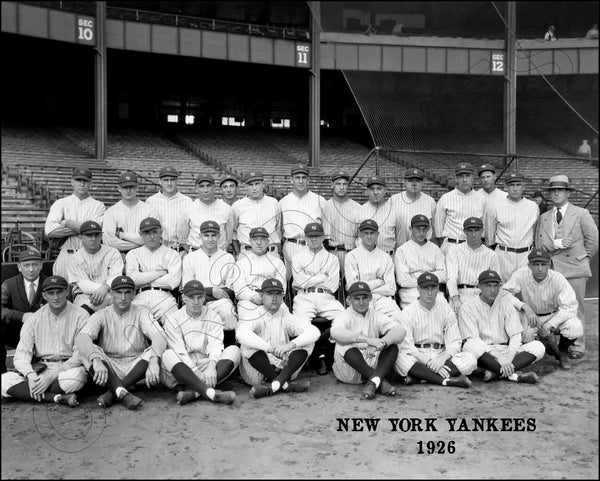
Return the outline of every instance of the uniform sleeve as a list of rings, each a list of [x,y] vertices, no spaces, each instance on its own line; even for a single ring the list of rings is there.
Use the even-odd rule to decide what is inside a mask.
[[[103,226],[104,217],[106,210],[105,205],[100,201],[96,201],[90,213],[90,218],[85,220],[93,220],[99,224]]]
[[[484,231],[486,242],[488,246],[496,244],[496,231],[498,222],[497,217],[496,207],[493,205],[489,205],[484,211],[483,217]]]
[[[435,247],[435,269],[433,273],[438,277],[440,283],[445,283],[447,279],[447,274],[445,260],[444,256],[441,250],[434,244],[430,244]]]
[[[258,321],[245,321],[238,324],[236,331],[236,338],[241,345],[248,348],[267,352],[271,345],[255,333],[256,327],[255,323]]]
[[[71,261],[67,264],[68,280],[69,283],[76,283],[79,289],[84,293],[92,293],[101,286],[101,284],[90,280],[88,273],[84,270],[80,254],[75,254]]]
[[[470,302],[467,302],[461,305],[458,316],[458,324],[461,337],[464,340],[471,338],[479,338],[480,335],[477,322],[479,317],[474,304]],[[516,316],[516,311],[512,309],[515,313]]]
[[[182,263],[182,278],[181,285],[184,286],[188,282],[195,279],[192,259],[190,258],[191,254],[188,254],[183,258]]]
[[[498,256],[495,251],[491,250],[490,249],[491,254],[490,259],[490,265],[489,269],[498,272],[500,268]]]
[[[234,224],[234,218],[233,209],[229,207],[228,212],[227,221],[225,225],[225,234],[226,238],[225,241],[225,245],[228,246],[231,242],[233,238]]]
[[[390,256],[386,255],[383,259],[382,273],[382,277],[384,284],[371,291],[375,294],[378,294],[384,296],[393,296],[396,291],[396,287],[394,271],[394,266],[392,260]]]
[[[177,355],[180,361],[184,363],[190,368],[194,368],[195,366],[188,353],[181,328],[177,319],[168,315],[164,325],[164,329],[167,347],[173,350]]]
[[[63,206],[64,200],[59,198],[50,208],[45,224],[44,231],[47,236],[57,238],[73,235],[73,231],[69,228],[61,226],[60,222],[65,219],[64,208]]]
[[[406,260],[404,251],[400,249],[397,249],[395,255],[395,266],[396,280],[398,284],[402,287],[408,288],[417,287],[417,280],[410,275],[410,271]]]
[[[331,291],[332,293],[338,290],[339,286],[339,275],[340,269],[338,257],[326,251],[325,251],[327,256],[326,269],[327,277],[324,283],[325,287]]]
[[[6,280],[1,285],[0,292],[1,290],[1,315],[2,323],[9,323],[13,321],[21,321],[23,317],[24,312],[19,311],[12,308],[12,297],[10,289]]]
[[[287,291],[287,286],[286,271],[285,264],[279,258],[275,258],[275,273],[274,277],[280,281],[282,285],[284,290],[283,294],[285,295]]]
[[[168,273],[152,282],[152,286],[167,288],[172,290],[180,286],[182,277],[182,263],[181,258],[177,252],[171,249],[166,249],[163,257],[163,261],[166,265]]]
[[[521,277],[520,268],[514,272],[508,281],[502,285],[502,289],[512,294],[513,296],[521,293]]]
[[[194,204],[192,203],[185,207],[185,212],[180,218],[177,223],[177,236],[179,240],[180,244],[189,244],[188,240],[189,236],[190,229],[189,225],[190,221],[190,215]]]
[[[447,285],[448,294],[450,298],[458,294],[458,281],[459,267],[460,257],[455,251],[452,255],[446,257]]]
[[[108,274],[107,279],[105,283],[110,286],[113,280],[117,277],[123,275],[124,265],[123,258],[120,253],[117,249],[112,248],[107,255],[108,261]]]
[[[547,323],[549,326],[556,327],[560,326],[563,322],[572,317],[577,317],[578,304],[574,290],[566,279],[562,276],[556,276],[558,283],[558,289],[556,289],[558,296],[557,302],[558,306],[558,311]]]
[[[345,270],[344,275],[346,282],[346,290],[355,282],[359,280],[358,263],[355,255],[354,250],[346,254],[344,261],[344,266]]]
[[[115,248],[121,251],[129,250],[133,248],[139,247],[137,244],[117,238],[116,234],[116,230],[118,226],[114,206],[106,211],[104,215],[103,228],[103,243],[107,245]]]
[[[455,314],[448,304],[444,310],[444,331],[443,335],[446,352],[452,355],[458,354],[461,350],[461,335],[458,327],[458,323]]]
[[[20,333],[20,339],[16,349],[13,361],[15,369],[24,376],[33,371],[31,364],[35,350],[35,343],[34,320],[33,318],[23,324]]]
[[[375,322],[377,329],[378,335],[382,338],[388,331],[394,327],[398,326],[398,323],[391,317],[386,316],[376,311],[375,314]]]
[[[219,359],[224,349],[224,345],[223,341],[224,339],[223,322],[220,315],[214,311],[211,311],[213,316],[208,325],[206,353],[211,361],[218,362]]]
[[[249,287],[249,281],[246,275],[246,266],[249,262],[247,256],[242,256],[240,260],[235,265],[231,270],[229,284],[232,286],[238,300],[250,300],[256,293]]]
[[[505,316],[505,330],[508,336],[512,338],[512,336],[523,333],[523,327],[519,315],[517,311],[514,307],[510,298],[506,297],[503,301],[503,312]]]
[[[300,253],[292,256],[292,269],[294,280],[294,285],[300,288],[307,288],[313,286],[313,283],[310,282],[312,279],[314,277],[306,273],[305,268],[302,261],[305,257]]]
[[[307,347],[315,343],[320,338],[320,332],[318,328],[307,321],[302,320],[292,314],[287,314],[285,317],[285,326],[288,336],[296,338],[293,341],[299,349],[300,348]]]
[[[142,332],[151,342],[151,349],[154,353],[154,355],[160,359],[165,350],[167,345],[165,332],[156,319],[155,321],[148,310],[144,309],[140,314],[140,325]]]
[[[440,199],[437,205],[433,221],[433,228],[436,236],[439,238],[443,237],[443,229],[445,221],[446,215],[446,199],[447,197],[445,193]]]
[[[432,226],[432,236],[435,237],[441,237],[441,234],[438,235],[433,222],[436,214],[437,208],[437,204],[435,200],[431,196],[429,200],[430,205],[430,209],[431,215],[429,216],[430,218],[430,222]]]
[[[91,363],[95,357],[101,357],[101,356],[93,342],[97,339],[104,326],[104,320],[103,316],[105,315],[101,310],[91,316],[78,334],[75,339],[75,347],[83,358],[87,359]]]
[[[233,230],[232,235],[232,239],[238,241],[237,232],[239,225],[239,215],[238,208],[240,208],[236,205],[239,201],[235,201],[232,206],[232,228]]]

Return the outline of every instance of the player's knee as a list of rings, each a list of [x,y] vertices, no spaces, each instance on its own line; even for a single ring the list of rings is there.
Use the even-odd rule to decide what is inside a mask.
[[[1,392],[2,396],[7,397],[11,397],[7,392],[10,388],[24,381],[24,378],[19,374],[15,372],[7,372],[1,375]]]
[[[538,361],[543,358],[543,357],[546,351],[545,346],[539,341],[536,340],[529,343],[528,343],[527,347],[527,351],[536,357],[536,361]]]
[[[231,345],[224,349],[221,358],[224,359],[229,360],[233,362],[235,366],[238,366],[241,361],[241,351],[239,347],[234,345]]]
[[[162,363],[167,370],[171,371],[176,364],[182,362],[180,356],[172,349],[168,349],[163,352],[162,358]]]
[[[483,342],[478,339],[470,338],[466,340],[463,346],[463,352],[472,354],[476,359],[480,357],[485,351],[485,346]]]
[[[58,376],[58,382],[61,389],[67,394],[71,393],[76,392],[82,389],[85,384],[87,377],[86,371],[84,367],[77,367],[61,372]]]
[[[477,357],[473,353],[469,352],[462,352],[460,366],[460,372],[465,375],[469,375],[474,371],[477,366]]]

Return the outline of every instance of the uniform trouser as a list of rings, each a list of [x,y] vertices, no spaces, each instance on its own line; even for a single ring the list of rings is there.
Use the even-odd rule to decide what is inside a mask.
[[[347,351],[352,348],[357,348],[360,352],[368,366],[373,369],[377,367],[380,351],[372,349],[367,349],[367,347],[360,347],[356,344],[342,345],[337,342],[334,352],[334,362],[332,368],[335,377],[341,382],[349,384],[360,384],[363,382],[361,374],[357,371],[349,364],[346,361],[344,357]]]
[[[293,305],[293,314],[309,322],[314,318],[318,316],[333,320],[336,314],[343,311],[344,308],[339,301],[337,301],[333,295],[328,293],[306,292],[299,291],[294,298]]]
[[[567,280],[575,292],[576,297],[578,304],[577,316],[585,326],[586,317],[585,316],[585,295],[587,280],[587,278],[583,277],[581,278],[569,278]],[[582,336],[576,339],[573,343],[573,351],[585,352],[585,336],[583,333]]]
[[[208,302],[207,305],[220,315],[223,321],[223,330],[233,330],[237,327],[238,319],[233,302],[228,298],[224,298],[213,301]]]
[[[172,349],[167,349],[162,356],[162,366],[160,380],[163,385],[170,389],[174,389],[180,382],[173,376],[172,371],[173,367],[180,362],[184,362],[197,376],[200,380],[204,380],[202,374],[206,369],[210,363],[210,359],[201,353],[188,353],[190,361],[186,362]],[[240,363],[240,349],[236,346],[229,346],[223,350],[217,362],[223,360],[227,360],[232,362],[234,366],[230,374],[233,373]],[[223,382],[227,377],[218,381]]]
[[[400,300],[400,308],[404,309],[419,298],[418,287],[412,288],[400,288],[399,292]],[[445,301],[444,294],[440,291],[437,296],[437,301]]]
[[[61,389],[67,394],[73,393],[82,389],[86,382],[87,378],[87,374],[85,369],[80,363],[69,363],[68,367],[65,362],[44,362],[48,367],[38,375],[43,381],[47,379],[58,379],[58,383]],[[1,376],[1,392],[3,397],[12,397],[6,392],[12,387],[28,380],[18,372],[7,372]]]
[[[140,305],[149,309],[154,319],[158,321],[161,325],[161,326],[165,324],[165,317],[174,314],[178,309],[176,301],[172,294],[168,292],[157,290],[147,290],[137,294],[132,303],[135,305]]]
[[[285,278],[288,280],[293,276],[292,259],[297,253],[303,252],[307,248],[306,245],[302,245],[297,243],[289,242],[285,242],[283,245],[283,254],[287,277]]]
[[[96,312],[112,304],[112,295],[110,291],[106,295],[104,301],[97,305],[92,305],[90,298],[88,295],[81,293],[76,295],[73,302],[74,305],[79,306],[86,305],[94,311]]]
[[[447,238],[444,238],[444,240],[441,245],[440,248],[445,258],[449,258],[448,257],[454,248],[456,248],[459,244],[448,242]]]
[[[578,340],[582,338],[584,334],[583,324],[579,318],[575,317],[571,317],[561,323],[558,328],[560,335],[572,341],[576,341],[569,347],[569,350],[574,350],[579,351],[581,348],[581,343],[575,344]],[[523,328],[522,339],[522,343],[527,343],[535,339],[539,328],[529,326],[526,318],[523,313],[519,313],[519,314]],[[540,317],[540,321],[544,324],[553,318],[553,314]]]
[[[252,366],[249,361],[249,358],[258,351],[243,345],[241,347],[241,355],[240,374],[245,383],[252,385],[260,384],[263,382],[264,378],[263,374]],[[304,362],[291,376],[290,380],[296,379],[299,373],[313,351],[314,344],[304,347],[300,347],[296,350],[305,350],[308,354],[308,355]],[[277,369],[283,369],[287,363],[287,360],[283,360],[272,355],[274,354],[266,353],[270,363]]]
[[[449,360],[454,364],[461,374],[467,375],[471,374],[477,365],[477,359],[472,353],[463,351],[452,356]],[[401,351],[398,355],[394,368],[399,375],[403,376],[407,376],[409,371],[418,360],[416,357],[409,352],[405,351]],[[440,353],[444,352],[444,349],[424,348],[417,348],[418,351],[427,355],[428,360],[437,357]]]
[[[399,307],[394,300],[394,298],[389,296],[382,296],[377,294],[373,294],[373,298],[371,302],[376,311],[396,321],[399,321],[400,312],[401,312]]]
[[[105,361],[113,370],[114,373],[121,379],[125,378],[138,362],[143,361],[149,362],[152,357],[156,357],[156,354],[154,350],[151,346],[147,348],[142,352],[135,356],[123,357],[109,357],[99,346],[95,345],[94,348],[94,352],[98,354],[101,360]],[[81,358],[86,369],[89,371],[93,364],[88,358]]]
[[[469,338],[465,343],[463,347],[463,352],[470,352],[478,359],[483,354],[487,352],[496,358],[499,356],[505,356],[509,350],[509,346],[505,344],[487,344],[479,338]],[[524,352],[534,355],[536,359],[532,362],[536,362],[543,358],[545,351],[545,346],[539,341],[535,340],[522,344],[516,354]]]
[[[498,261],[499,272],[503,283],[507,282],[515,271],[528,264],[528,258],[529,250],[521,253],[512,252],[501,250],[498,245],[495,250]]]
[[[67,251],[67,249],[61,249],[53,265],[53,275],[61,276],[68,280],[68,269],[72,253],[70,255]]]

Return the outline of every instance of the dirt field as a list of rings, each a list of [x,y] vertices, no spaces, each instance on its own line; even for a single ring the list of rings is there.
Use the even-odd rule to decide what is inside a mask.
[[[323,377],[307,372],[300,375],[311,380],[311,390],[307,393],[292,395],[283,394],[259,400],[249,397],[248,388],[236,377],[224,387],[238,392],[238,399],[232,407],[198,402],[183,407],[176,405],[173,392],[140,392],[145,404],[139,411],[130,412],[118,404],[105,412],[96,406],[93,397],[85,398],[77,409],[51,405],[12,403],[2,405],[2,478],[317,478],[596,478],[598,468],[598,301],[588,302],[587,334],[588,350],[585,359],[572,362],[574,369],[569,372],[554,370],[554,360],[547,357],[532,368],[542,377],[537,386],[500,382],[485,385],[476,379],[471,389],[447,388],[425,385],[405,387],[398,398],[379,397],[373,401],[360,400],[358,386],[339,385],[332,374]],[[535,431],[505,432],[451,432],[446,418],[465,418],[472,428],[471,418],[534,418]],[[435,418],[436,432],[394,432],[388,418],[421,418]],[[339,432],[337,418],[380,418],[377,431],[346,432]],[[455,454],[418,454],[418,441],[423,441],[423,451],[427,452],[426,441],[455,441]]]

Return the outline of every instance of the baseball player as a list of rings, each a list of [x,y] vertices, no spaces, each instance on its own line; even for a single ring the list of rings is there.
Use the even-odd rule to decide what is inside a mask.
[[[325,202],[324,198],[308,189],[309,179],[309,168],[304,164],[300,163],[293,166],[291,170],[291,177],[292,191],[282,198],[279,202],[282,215],[283,247],[283,255],[288,279],[292,277],[291,260],[294,255],[306,249],[306,242],[304,232],[304,226],[309,223],[314,222],[320,223],[322,218],[322,206]]]
[[[161,244],[162,228],[160,222],[154,218],[146,218],[140,223],[139,230],[144,246],[129,251],[126,257],[126,274],[133,279],[139,292],[132,303],[143,306],[149,309],[154,317],[163,325],[167,316],[175,312],[178,308],[177,303],[171,291],[179,287],[181,280],[182,261],[179,255],[173,250]]]
[[[266,251],[274,257],[279,257],[281,246],[280,234],[281,230],[281,211],[278,201],[274,198],[264,194],[264,175],[259,171],[251,171],[245,178],[247,196],[234,202],[232,207],[234,216],[234,249],[237,257],[241,253],[245,254],[252,249],[250,242],[250,232],[253,228],[260,227],[264,228],[269,234],[269,243]]]
[[[257,308],[262,305],[263,299],[260,290],[263,280],[271,278],[276,278],[286,285],[286,272],[284,263],[278,257],[266,254],[269,243],[269,234],[264,227],[252,228],[249,235],[251,251],[240,257],[231,271],[228,285],[232,286],[238,299],[237,306],[239,322],[254,320],[258,314]]]
[[[394,265],[391,257],[376,246],[379,232],[377,222],[371,219],[366,219],[359,224],[358,232],[362,244],[347,254],[345,261],[345,278],[347,289],[356,282],[360,281],[368,285],[371,295],[373,306],[378,312],[397,321],[400,309],[393,299],[396,292],[396,285],[394,273]]]
[[[461,352],[461,338],[455,314],[445,299],[439,297],[439,282],[436,275],[425,271],[417,280],[419,295],[418,301],[411,304],[401,311],[400,320],[407,332],[406,342],[401,345],[395,368],[400,375],[406,377],[406,384],[424,381],[438,385],[468,388],[472,385],[467,376],[472,373],[477,364],[476,358],[470,352]]]
[[[67,301],[68,282],[61,276],[50,276],[43,281],[42,294],[47,303],[37,311],[25,322],[21,331],[21,337],[14,356],[14,365],[16,372],[2,373],[1,382],[2,397],[11,397],[22,401],[53,402],[74,407],[78,405],[77,397],[74,393],[83,388],[87,377],[85,370],[73,348],[75,338],[89,319],[89,313]]]
[[[202,223],[200,229],[202,240],[202,247],[184,257],[182,265],[182,286],[193,280],[202,282],[205,295],[206,305],[218,313],[223,321],[223,327],[226,333],[226,345],[230,345],[235,342],[235,330],[238,320],[236,311],[233,302],[235,294],[228,284],[235,261],[232,255],[218,248],[218,240],[220,232],[220,226],[214,221],[209,220]]]
[[[497,177],[495,167],[490,163],[484,163],[477,169],[478,175],[483,187],[475,192],[480,195],[484,205],[484,212],[486,209],[486,204],[494,205],[495,204],[506,199],[507,193],[496,187]]]
[[[452,190],[442,195],[438,202],[433,223],[433,228],[439,244],[445,256],[449,256],[447,252],[451,249],[450,245],[454,246],[466,241],[463,229],[463,222],[470,217],[483,218],[483,203],[480,196],[473,189],[473,181],[474,167],[469,163],[459,163],[455,169],[457,186]]]
[[[435,214],[436,206],[435,200],[430,196],[422,192],[424,176],[424,172],[418,168],[411,168],[406,170],[405,175],[405,191],[392,195],[390,200],[394,208],[398,213],[403,222],[399,227],[399,232],[397,241],[397,245],[400,246],[407,242],[411,237],[410,230],[410,221],[416,215],[420,214],[425,216],[432,222]],[[433,232],[429,231],[427,235],[428,241],[432,238]]]
[[[248,322],[240,323],[237,330],[237,339],[241,346],[241,358],[240,373],[244,382],[252,386],[250,393],[256,398],[260,398],[281,392],[303,392],[309,389],[310,385],[309,381],[294,381],[308,358],[320,333],[316,327],[295,315],[290,314],[288,309],[282,308],[284,291],[283,284],[279,279],[270,278],[264,280],[261,286],[263,304],[258,309],[255,318]],[[261,384],[265,380],[267,384]]]
[[[362,390],[362,396],[366,399],[373,399],[378,391],[382,394],[392,396],[396,395],[397,390],[384,379],[392,371],[398,355],[398,346],[403,340],[406,334],[405,328],[392,318],[383,315],[371,307],[372,297],[371,290],[366,282],[359,281],[353,283],[348,290],[348,299],[351,305],[346,310],[336,316],[331,326],[331,338],[336,341],[334,357],[333,372],[338,380],[345,383],[356,384],[366,381]]]
[[[480,291],[477,286],[478,275],[485,270],[491,270],[498,271],[498,259],[496,253],[482,244],[483,224],[481,218],[469,217],[463,224],[466,242],[458,245],[453,251],[452,255],[446,258],[446,264],[448,280],[447,289],[450,303],[457,316],[461,304],[470,298],[479,296]]]
[[[430,225],[428,217],[418,214],[411,219],[411,239],[397,249],[394,258],[396,281],[399,286],[400,305],[402,309],[417,300],[419,294],[417,280],[422,273],[432,271],[441,282],[446,282],[446,269],[444,256],[438,246],[427,238],[430,231]],[[440,291],[440,299],[443,299],[443,295]]]
[[[119,251],[113,247],[101,244],[102,238],[102,228],[96,221],[86,221],[79,227],[83,245],[72,257],[72,261],[69,265],[68,272],[69,283],[74,284],[73,288],[74,304],[81,307],[91,314],[111,304],[112,298],[110,291],[110,284],[114,278],[123,274],[124,263]]]
[[[142,404],[142,400],[126,389],[144,378],[148,387],[158,384],[160,373],[160,359],[166,347],[165,333],[157,322],[153,321],[150,311],[144,307],[131,304],[135,294],[135,283],[129,276],[119,276],[112,281],[111,285],[113,304],[95,313],[81,330],[75,339],[75,345],[86,368],[97,385],[106,386],[109,390],[97,399],[99,406],[107,408],[117,401],[129,409],[135,410]]]
[[[93,220],[102,225],[105,209],[104,204],[90,196],[90,191],[92,179],[92,174],[90,170],[85,168],[73,168],[71,184],[73,188],[73,194],[58,200],[52,204],[45,222],[44,233],[51,238],[65,239],[60,251],[53,265],[53,274],[68,277],[68,265],[70,256],[76,252],[81,246],[81,241],[78,234],[81,224],[87,220]]]
[[[218,241],[219,248],[225,250],[231,241],[233,233],[233,213],[232,208],[222,200],[216,198],[216,188],[214,178],[209,174],[200,174],[196,177],[195,184],[198,198],[193,201],[185,211],[179,226],[179,235],[190,252],[200,248],[202,244],[202,236],[200,231],[200,227],[203,222],[210,220],[217,222],[220,228],[220,233]]]
[[[584,332],[582,320],[577,317],[577,302],[575,294],[571,286],[562,274],[550,268],[551,257],[546,250],[534,248],[528,255],[529,265],[517,270],[502,287],[513,295],[518,295],[522,300],[516,302],[515,307],[520,311],[521,319],[524,328],[523,341],[527,342],[533,339],[536,334],[546,339],[551,334],[560,334],[561,341],[558,346],[563,350],[568,352],[570,358],[579,359],[578,355],[573,355],[573,351],[577,352],[577,346],[572,345],[574,341],[583,336]]]
[[[502,377],[514,382],[525,383],[537,383],[539,377],[533,372],[519,372],[525,367],[541,359],[544,355],[545,349],[541,342],[533,340],[522,344],[522,333],[523,329],[511,295],[500,294],[501,277],[495,270],[484,270],[478,277],[478,282],[480,294],[467,300],[460,308],[459,317],[459,326],[464,343],[463,350],[472,353],[486,370],[484,377],[484,383]]]
[[[505,180],[508,196],[504,199],[487,204],[484,216],[486,242],[488,246],[496,246],[496,252],[499,263],[499,272],[504,282],[508,280],[514,271],[527,264],[527,254],[530,250],[534,241],[534,233],[539,215],[539,208],[535,202],[523,197],[524,187],[524,180],[521,175],[513,173]]]
[[[238,198],[238,191],[239,181],[234,175],[230,174],[226,174],[220,181],[220,188],[222,195],[222,200],[231,207]]]
[[[183,244],[187,243],[187,238],[180,239],[178,235],[178,227],[184,216],[187,209],[192,203],[192,199],[188,196],[178,192],[178,178],[180,174],[176,169],[171,166],[163,166],[159,171],[159,182],[162,190],[146,199],[146,203],[155,209],[158,214],[158,218],[161,223],[163,230],[163,244],[180,252],[184,250]]]
[[[206,292],[202,283],[194,279],[185,284],[182,291],[184,306],[168,319],[164,327],[169,347],[162,356],[163,365],[161,382],[169,388],[174,389],[180,382],[187,388],[177,393],[177,403],[183,405],[202,397],[216,403],[230,404],[235,401],[236,396],[233,391],[220,391],[213,388],[228,378],[240,363],[240,349],[234,345],[224,348],[223,341],[223,321],[214,310],[204,304]]]
[[[118,179],[118,189],[121,195],[121,200],[107,210],[104,218],[103,231],[103,242],[108,245],[117,249],[121,252],[123,256],[130,250],[139,247],[143,245],[143,241],[139,234],[138,228],[142,220],[149,217],[158,218],[158,213],[155,209],[137,198],[138,183],[137,175],[131,172],[127,172],[120,175]]]

